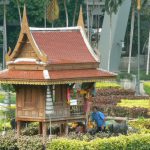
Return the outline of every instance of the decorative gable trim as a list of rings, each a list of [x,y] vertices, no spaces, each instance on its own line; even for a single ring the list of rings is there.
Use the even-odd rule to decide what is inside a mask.
[[[74,30],[78,30],[81,29],[77,26],[75,27],[67,27],[53,28],[41,28],[33,27],[29,27],[30,31],[50,31],[48,32],[55,31],[69,31],[70,29],[70,31]]]
[[[82,27],[79,26],[80,31],[86,45],[88,49],[91,54],[95,59],[98,63],[100,61],[96,54],[94,52],[91,46],[88,41],[85,33]]]
[[[28,43],[30,43],[37,56],[39,60],[45,63],[47,62],[47,57],[45,53],[39,49],[35,41],[34,42],[34,38],[33,38],[29,28],[28,23],[26,12],[26,7],[24,6],[23,18],[22,23],[21,31],[19,36],[18,41],[14,50],[11,54],[10,50],[6,55],[6,62],[11,61],[13,61],[18,55],[18,53],[20,53],[19,49],[21,45],[24,41],[23,40],[24,36],[26,35],[29,41]]]

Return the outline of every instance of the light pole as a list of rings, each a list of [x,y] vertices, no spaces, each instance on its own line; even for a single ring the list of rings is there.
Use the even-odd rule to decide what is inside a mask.
[[[140,16],[141,4],[141,0],[137,0],[137,4],[138,16],[138,55],[137,59],[138,63],[137,79],[137,92],[136,90],[137,93],[135,94],[140,95]]]

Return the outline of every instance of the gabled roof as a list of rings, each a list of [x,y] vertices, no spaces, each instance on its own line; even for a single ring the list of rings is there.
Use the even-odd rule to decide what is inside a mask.
[[[59,84],[63,84],[72,83],[77,82],[75,83],[84,82],[94,82],[103,80],[104,81],[109,79],[110,80],[114,80],[115,76],[115,74],[106,72],[106,71],[94,69],[90,69],[66,70],[56,70],[52,71],[44,70],[38,70],[34,71],[30,70],[26,71],[20,70],[11,70],[7,69],[0,72],[0,83],[13,84],[20,84],[39,85],[44,85]]]
[[[93,63],[98,62],[98,59],[95,53],[94,53],[87,40],[84,32],[82,28],[78,27],[72,27],[70,28],[30,28],[31,33],[34,40],[39,49],[41,50],[47,55],[48,59],[48,63],[53,64],[57,64],[72,63],[70,64],[79,63]]]
[[[86,37],[83,27],[51,28],[29,28],[26,15],[26,10],[24,7],[24,10],[22,26],[18,41],[14,50],[12,53],[9,51],[6,57],[7,61],[8,69],[0,72],[0,83],[15,84],[28,84],[41,85],[60,84],[64,84],[78,82],[94,82],[102,80],[107,80],[114,79],[116,75],[110,72],[105,71],[97,69],[99,60],[92,49]]]
[[[10,51],[6,57],[8,62],[9,61],[13,61],[17,58],[19,53],[21,53],[21,47],[23,43],[28,42],[34,51],[36,55],[37,58],[42,62],[50,64],[67,64],[88,63],[98,63],[99,61],[98,57],[96,55],[90,45],[86,37],[86,35],[83,28],[81,27],[75,27],[55,28],[39,28],[29,27],[27,18],[26,13],[26,8],[24,8],[23,18],[21,30],[18,40],[18,41],[14,50],[11,54]]]

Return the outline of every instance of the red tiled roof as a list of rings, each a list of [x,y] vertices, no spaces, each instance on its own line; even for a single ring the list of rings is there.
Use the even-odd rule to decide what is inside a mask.
[[[45,53],[48,57],[48,59],[49,63],[54,64],[73,63],[81,63],[96,62],[95,58],[92,56],[87,47],[86,43],[85,43],[80,31],[81,30],[61,31],[57,31],[57,30],[55,31],[31,31],[31,32],[36,43],[39,49],[45,52]]]
[[[87,79],[99,79],[115,77],[115,75],[110,73],[99,70],[93,69],[88,69],[86,70],[66,70],[60,71],[62,70],[56,71],[49,71],[49,73],[50,79],[46,79],[45,80],[43,71],[31,71],[13,70],[5,70],[0,72],[0,81],[4,80],[11,81],[15,80],[15,81],[19,80],[25,81],[29,80],[34,81],[52,81],[59,80],[57,81],[66,80],[64,81],[71,80],[83,80],[83,81]]]
[[[66,79],[81,78],[104,78],[111,77],[115,77],[115,75],[110,73],[99,70],[93,69],[88,69],[86,70],[70,70],[54,71],[49,71],[50,78],[53,79]]]
[[[32,80],[42,80],[44,79],[43,75],[43,71],[30,71],[16,70],[3,70],[5,71],[1,71],[0,74],[0,80],[2,79],[6,80],[4,79],[14,79],[14,80],[16,79],[21,80],[19,79],[23,79],[27,80],[25,79]]]

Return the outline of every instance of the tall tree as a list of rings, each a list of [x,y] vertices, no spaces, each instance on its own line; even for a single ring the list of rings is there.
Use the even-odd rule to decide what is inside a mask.
[[[72,26],[75,26],[75,21],[77,9],[78,0],[75,0],[75,7],[73,15],[73,19]]]
[[[148,51],[147,62],[146,71],[146,75],[150,74],[149,73],[149,65],[150,53],[150,30],[149,32],[149,36],[148,47]]]
[[[132,8],[131,13],[131,23],[130,34],[130,38],[129,51],[129,56],[128,69],[128,73],[130,73],[131,69],[131,58],[132,52],[133,38],[134,29],[135,15],[135,0],[132,0],[132,5],[131,3]]]
[[[58,1],[56,0],[52,0],[51,3],[49,3],[47,10],[47,17],[48,21],[52,22],[52,26],[53,26],[53,22],[59,18],[59,10]]]
[[[135,15],[135,11],[136,1],[138,0],[132,0],[132,5],[131,3],[132,8],[131,13],[131,22],[130,35],[130,39],[129,50],[129,54],[128,69],[128,73],[132,72],[131,71],[131,59],[132,51],[133,39],[134,29]],[[142,2],[142,7],[143,7],[147,4],[148,0],[144,0],[140,1]]]
[[[17,4],[18,11],[20,23],[20,26],[21,28],[22,20],[20,8],[20,1],[18,0],[16,0]]]
[[[68,15],[67,4],[66,0],[62,1],[64,2],[64,6],[66,18],[66,27],[68,27],[69,23]]]
[[[115,13],[116,14],[118,10],[118,7],[122,4],[123,0],[105,0],[105,9],[110,18],[110,33],[109,46],[108,59],[108,63],[107,70],[110,71],[110,62],[111,52],[112,38],[112,14]]]

